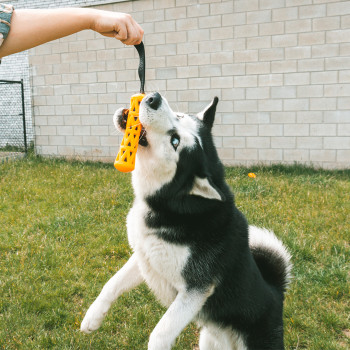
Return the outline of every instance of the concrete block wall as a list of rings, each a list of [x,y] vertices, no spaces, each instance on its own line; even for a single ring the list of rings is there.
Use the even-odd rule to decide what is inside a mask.
[[[146,88],[148,92],[159,91],[165,95],[173,109],[197,114],[216,94],[220,99],[214,133],[220,156],[227,165],[244,164],[301,163],[330,168],[350,167],[350,1],[313,0],[137,0],[98,6],[97,8],[131,13],[144,29],[147,61]],[[55,155],[97,160],[112,161],[117,153],[121,138],[112,126],[112,115],[117,108],[128,106],[130,95],[137,92],[139,88],[137,73],[138,57],[135,49],[92,32],[83,32],[30,50],[36,142],[37,152],[44,155]]]

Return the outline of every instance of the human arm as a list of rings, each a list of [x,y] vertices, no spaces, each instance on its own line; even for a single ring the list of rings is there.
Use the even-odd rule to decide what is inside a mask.
[[[105,11],[87,8],[64,8],[62,9],[42,9],[38,10],[26,9],[20,9],[13,12],[11,23],[11,28],[6,39],[0,47],[0,57],[2,57],[34,47],[49,41],[61,38],[86,29],[92,29],[107,37],[113,37],[128,45],[135,45],[141,42],[143,34],[143,30],[133,18],[129,15],[124,13]]]

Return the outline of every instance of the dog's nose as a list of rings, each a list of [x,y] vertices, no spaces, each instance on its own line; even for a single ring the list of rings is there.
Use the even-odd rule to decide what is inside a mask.
[[[161,103],[161,99],[162,99],[161,95],[157,92],[151,94],[146,97],[146,102],[152,109],[157,110]]]

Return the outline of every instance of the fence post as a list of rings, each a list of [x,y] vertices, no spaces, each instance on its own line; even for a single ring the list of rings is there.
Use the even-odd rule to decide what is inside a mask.
[[[23,122],[24,140],[25,152],[26,156],[28,152],[27,145],[27,140],[26,129],[25,114],[25,110],[24,93],[24,88],[23,79],[21,79],[21,86],[22,104],[22,114]]]

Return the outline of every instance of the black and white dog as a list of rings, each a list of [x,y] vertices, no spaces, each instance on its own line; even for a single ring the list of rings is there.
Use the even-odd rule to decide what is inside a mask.
[[[271,231],[248,225],[246,219],[234,204],[234,197],[224,179],[224,170],[216,152],[211,133],[216,111],[217,98],[201,113],[196,116],[174,113],[160,93],[151,93],[144,98],[140,106],[140,120],[144,128],[137,155],[136,167],[132,175],[135,199],[127,219],[128,239],[133,251],[131,258],[107,283],[98,297],[90,307],[81,325],[81,331],[88,333],[98,329],[111,305],[121,294],[145,281],[156,296],[168,309],[151,334],[148,345],[148,350],[168,350],[187,324],[194,320],[201,328],[199,344],[200,350],[243,350],[284,349],[283,336],[283,302],[291,268],[290,256],[286,249]],[[126,128],[123,110],[118,110],[114,117],[114,123],[120,129]]]

